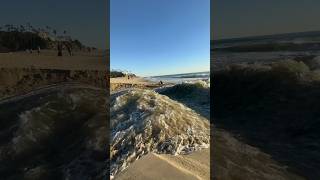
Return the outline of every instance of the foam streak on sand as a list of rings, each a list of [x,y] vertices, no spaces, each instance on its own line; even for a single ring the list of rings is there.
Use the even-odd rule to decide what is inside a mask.
[[[210,179],[210,166],[209,149],[205,149],[192,153],[193,154],[175,156],[167,154],[162,154],[150,153],[140,159],[134,163],[127,169],[119,173],[116,177],[121,180],[136,179],[147,179],[158,180],[162,179],[171,180],[181,179],[188,180],[204,180]]]
[[[199,180],[202,180],[202,178],[197,175],[190,172],[186,169],[180,166],[174,162],[172,161],[168,158],[164,156],[159,155],[155,153],[154,154],[155,156],[162,160],[163,160],[179,170],[183,172],[192,176],[193,176]]]
[[[195,177],[200,180],[207,179],[209,179],[209,174],[205,172],[210,172],[210,166],[206,165],[208,166],[202,164],[191,158],[189,158],[186,156],[177,156],[171,157],[167,155],[163,155],[153,154],[156,156],[160,159],[165,161],[174,167],[183,172],[190,175]]]

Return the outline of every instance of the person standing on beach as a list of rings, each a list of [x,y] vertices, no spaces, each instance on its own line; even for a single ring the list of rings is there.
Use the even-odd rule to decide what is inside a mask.
[[[41,52],[40,46],[38,46],[38,52],[37,50],[38,54],[39,56],[40,54],[40,50]]]
[[[70,56],[73,56],[72,49],[72,45],[70,43],[66,43],[66,47]]]
[[[58,52],[58,56],[62,56],[62,45],[59,41],[57,45]]]

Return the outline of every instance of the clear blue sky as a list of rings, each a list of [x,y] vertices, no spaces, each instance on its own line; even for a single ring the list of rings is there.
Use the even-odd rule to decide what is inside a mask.
[[[211,6],[211,37],[215,39],[262,35],[306,31],[315,31],[320,30],[320,23],[319,19],[320,15],[320,0],[213,0]]]
[[[173,74],[191,72],[208,71],[210,68],[210,0],[110,0],[110,50],[111,68],[114,69],[128,70],[141,76]]]
[[[7,24],[24,25],[29,22],[34,26],[43,28],[47,25],[56,29],[61,32],[64,30],[70,31],[71,36],[77,38],[86,45],[93,46],[100,48],[105,48],[107,43],[106,38],[107,40],[106,26],[107,22],[106,18],[107,12],[106,0],[32,0],[8,0],[6,1],[2,0],[0,8],[0,26]]]

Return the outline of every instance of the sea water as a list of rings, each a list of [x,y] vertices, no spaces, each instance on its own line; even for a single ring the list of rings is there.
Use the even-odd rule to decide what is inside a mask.
[[[194,82],[200,80],[205,81],[209,81],[210,79],[210,74],[209,70],[204,72],[187,73],[179,74],[164,75],[158,76],[154,76],[146,77],[146,79],[156,82],[158,82],[162,81],[162,82],[178,84],[186,82]]]

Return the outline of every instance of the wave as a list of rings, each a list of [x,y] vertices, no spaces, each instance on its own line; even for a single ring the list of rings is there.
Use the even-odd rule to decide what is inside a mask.
[[[74,89],[65,89],[52,92],[44,92],[38,95],[23,98],[16,101],[4,103],[0,105],[0,121],[1,125],[0,132],[0,171],[4,178],[22,179],[26,178],[47,179],[86,179],[94,177],[103,177],[103,173],[106,168],[106,149],[107,140],[106,133],[108,129],[106,119],[106,99],[104,90]]]
[[[205,78],[209,77],[209,73],[198,73],[196,74],[192,74],[176,75],[164,76],[162,77],[171,78]]]
[[[230,46],[228,47],[214,48],[213,51],[234,52],[263,52],[282,51],[311,51],[320,50],[320,42],[303,42],[299,41],[301,42],[274,42],[270,43],[254,44],[249,44]]]
[[[157,89],[157,92],[161,94],[165,95],[171,98],[184,104],[194,110],[208,119],[210,119],[210,78],[208,81],[204,81],[200,80],[193,82],[186,82],[181,84],[177,84],[173,86],[169,87],[166,87]]]
[[[120,171],[124,170],[128,165],[149,152],[162,153],[167,153],[175,155],[180,154],[186,154],[209,146],[210,132],[209,121],[205,118],[201,116],[193,110],[178,102],[171,99],[167,96],[163,95],[151,90],[143,90],[138,89],[134,90],[130,90],[118,96],[111,99],[111,107],[110,111],[111,119],[110,155],[111,159],[110,175],[112,177]]]
[[[210,79],[210,72],[201,72],[197,73],[193,73],[177,74],[170,75],[156,76],[148,77],[146,78],[152,81],[157,82],[161,81],[166,82],[177,84],[187,82],[192,82],[200,80],[206,80]]]
[[[208,77],[210,73],[211,72],[198,72],[196,73],[192,73],[176,74],[169,75],[155,76],[150,77],[152,78],[199,78]]]

